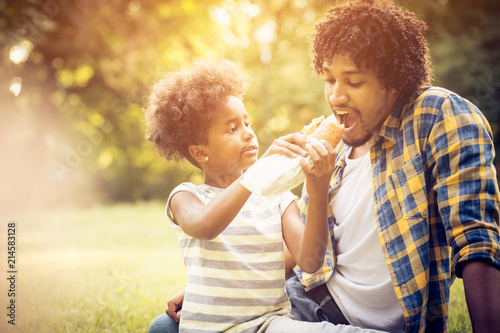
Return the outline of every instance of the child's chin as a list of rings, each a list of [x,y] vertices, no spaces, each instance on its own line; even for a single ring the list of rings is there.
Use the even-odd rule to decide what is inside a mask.
[[[257,160],[257,158],[255,158],[255,159],[246,164],[243,169],[244,170],[248,169],[248,168],[254,164]]]

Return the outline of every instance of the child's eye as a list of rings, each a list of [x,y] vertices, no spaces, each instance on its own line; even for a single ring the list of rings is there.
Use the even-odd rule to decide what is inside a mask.
[[[236,126],[233,126],[229,128],[228,131],[229,133],[233,133],[236,132],[237,129]]]
[[[248,127],[252,126],[251,125],[251,122],[247,121],[246,123],[245,121],[245,126]]]

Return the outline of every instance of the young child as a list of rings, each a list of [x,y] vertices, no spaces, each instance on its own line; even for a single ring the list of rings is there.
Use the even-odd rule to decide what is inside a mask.
[[[179,331],[228,332],[270,332],[287,327],[285,331],[302,331],[329,330],[337,327],[324,323],[304,323],[282,318],[290,317],[290,303],[285,292],[284,240],[294,260],[304,271],[312,273],[322,266],[327,240],[327,194],[329,181],[334,167],[335,155],[330,145],[312,141],[307,147],[315,166],[310,169],[302,165],[307,176],[306,187],[309,197],[309,211],[305,225],[301,221],[295,198],[290,192],[271,200],[253,195],[238,181],[244,176],[242,172],[257,160],[258,141],[250,126],[249,118],[241,99],[247,88],[246,75],[238,66],[226,59],[215,61],[201,60],[189,68],[170,73],[155,85],[145,112],[147,139],[153,142],[159,154],[168,160],[186,159],[204,172],[204,185],[198,186],[191,183],[182,183],[171,192],[166,209],[167,218],[177,233],[188,276],[180,323]]]

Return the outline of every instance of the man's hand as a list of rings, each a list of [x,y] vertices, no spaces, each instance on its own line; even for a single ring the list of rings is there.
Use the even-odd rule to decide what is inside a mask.
[[[321,140],[321,142],[314,138],[309,138],[305,147],[308,151],[312,164],[307,164],[303,158],[300,162],[302,169],[306,175],[306,190],[310,200],[314,197],[321,200],[328,198],[328,191],[329,185],[335,166],[336,158],[336,154],[332,146],[326,140]]]
[[[181,315],[181,311],[184,298],[185,294],[185,289],[184,289],[180,291],[170,299],[167,303],[166,313],[174,322],[179,323]]]

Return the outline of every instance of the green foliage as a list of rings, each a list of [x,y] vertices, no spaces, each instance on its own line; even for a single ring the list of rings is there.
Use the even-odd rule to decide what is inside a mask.
[[[428,24],[430,28],[428,38],[437,84],[458,93],[472,102],[484,113],[492,126],[498,156],[500,152],[500,127],[500,115],[498,111],[500,107],[500,63],[496,60],[500,58],[500,27],[498,20],[500,13],[500,3],[496,1],[482,0],[475,1],[473,6],[467,0],[447,0],[419,2],[408,0],[402,2],[406,7],[416,11]]]
[[[160,159],[150,144],[145,142],[142,109],[151,86],[162,75],[204,56],[224,56],[242,65],[252,77],[253,83],[245,98],[245,104],[261,144],[261,153],[279,136],[298,130],[312,118],[329,112],[324,100],[321,79],[311,77],[306,38],[328,7],[323,1],[282,0],[264,1],[211,0],[207,1],[182,0],[159,2],[148,0],[119,1],[75,0],[27,1],[0,1],[0,61],[4,74],[0,78],[0,110],[3,120],[0,124],[0,148],[5,158],[0,180],[12,191],[0,194],[0,201],[8,207],[28,203],[57,206],[69,203],[84,204],[99,201],[129,201],[153,198],[165,198],[175,185],[186,180],[202,181],[198,170],[188,165],[175,165]],[[479,0],[472,6],[464,0],[416,1],[406,0],[400,2],[427,21],[430,27],[428,36],[438,84],[455,91],[470,99],[486,114],[496,135],[499,129],[500,78],[499,49],[500,30],[496,21],[500,5],[493,1]]]

